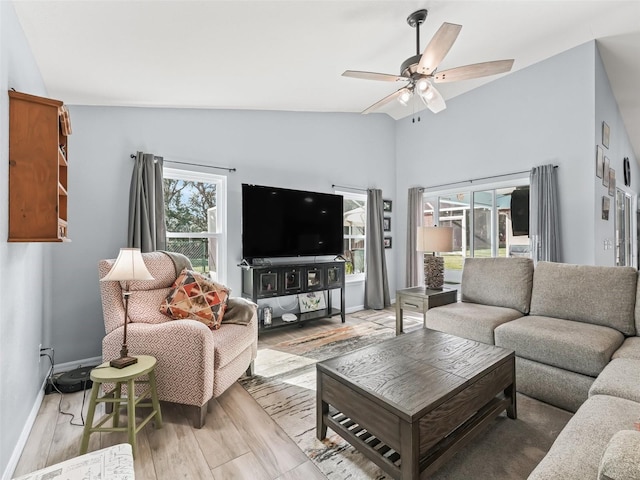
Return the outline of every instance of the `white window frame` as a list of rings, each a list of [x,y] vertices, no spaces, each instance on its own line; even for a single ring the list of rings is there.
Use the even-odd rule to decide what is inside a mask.
[[[637,212],[636,200],[634,196],[620,188],[616,188],[616,192],[614,197],[615,211],[614,219],[615,225],[614,229],[615,233],[615,266],[633,266],[636,265],[634,242],[634,237],[635,225],[633,212]],[[618,220],[619,209],[623,207],[625,238],[622,240],[625,246],[625,261],[624,265],[619,264],[619,256],[621,240],[620,237],[620,226]],[[620,206],[619,202],[619,195],[623,196],[624,203]]]
[[[365,235],[347,235],[343,234],[343,239],[362,239],[365,246],[364,251],[365,272],[349,274],[345,274],[345,280],[347,283],[358,282],[362,282],[365,280],[366,272],[366,260],[367,256],[366,247],[366,236],[368,229],[366,224],[367,200],[367,195],[362,193],[357,193],[341,191],[336,190],[335,193],[343,196],[344,199],[349,199],[357,201],[363,201],[365,205]]]
[[[215,280],[223,284],[227,284],[227,238],[228,234],[227,227],[227,177],[198,171],[163,167],[163,177],[169,179],[207,183],[216,184],[216,228],[217,232],[171,232],[167,231],[167,238],[216,238],[218,247],[217,258],[217,276]]]

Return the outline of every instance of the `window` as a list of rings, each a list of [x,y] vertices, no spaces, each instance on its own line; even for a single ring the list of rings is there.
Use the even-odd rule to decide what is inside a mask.
[[[346,261],[345,272],[347,279],[356,280],[354,279],[364,278],[365,266],[365,244],[366,222],[366,195],[341,192],[336,192],[344,197],[343,210],[343,226],[344,242],[343,255]]]
[[[511,186],[452,192],[432,193],[425,194],[423,223],[426,227],[435,225],[453,227],[453,248],[451,252],[442,252],[445,262],[445,281],[456,284],[460,282],[465,257],[501,257],[530,256],[529,237],[522,230],[522,224],[528,225],[528,196],[522,196],[521,192],[528,189],[525,179]],[[518,199],[513,205],[520,206],[524,197],[524,208],[511,212],[512,197]]]
[[[209,274],[211,278],[222,283],[226,283],[226,177],[198,172],[164,168],[164,194],[167,231],[167,250],[183,254],[191,260],[194,270]]]
[[[632,197],[620,189],[616,189],[616,209],[615,226],[616,242],[615,246],[616,256],[616,266],[633,266],[632,251],[632,245],[633,241],[632,230]]]

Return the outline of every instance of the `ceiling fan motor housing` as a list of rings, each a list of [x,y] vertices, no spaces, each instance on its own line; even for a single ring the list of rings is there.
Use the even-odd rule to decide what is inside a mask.
[[[410,78],[416,72],[418,63],[420,62],[421,54],[410,57],[402,63],[401,68],[401,76]]]

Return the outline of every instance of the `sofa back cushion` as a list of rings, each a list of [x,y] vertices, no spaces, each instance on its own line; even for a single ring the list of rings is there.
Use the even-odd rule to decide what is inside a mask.
[[[629,267],[611,267],[539,262],[535,269],[531,302],[531,314],[584,322],[613,328],[626,335],[635,335],[634,315],[636,299],[637,279],[636,269]]]
[[[525,258],[466,258],[464,264],[461,289],[461,298],[463,302],[468,302],[515,309],[524,314],[529,313],[533,275],[533,263],[531,259]]]

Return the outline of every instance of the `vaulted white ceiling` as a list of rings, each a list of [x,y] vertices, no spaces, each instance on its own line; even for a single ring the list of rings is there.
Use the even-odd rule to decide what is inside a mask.
[[[416,53],[415,30],[406,24],[407,15],[424,7],[430,12],[421,30],[421,50],[444,21],[463,25],[461,33],[439,69],[504,58],[515,58],[514,71],[596,38],[600,40],[603,60],[636,154],[640,158],[640,31],[640,0],[613,1],[599,0],[513,0],[379,1],[375,0],[217,1],[123,1],[117,0],[47,1],[17,0],[15,8],[51,96],[65,100],[66,104],[138,106],[154,106],[330,112],[359,112],[399,87],[395,84],[347,78],[340,76],[347,69],[399,74],[400,63]],[[494,79],[496,77],[439,85],[446,100]],[[393,103],[382,111],[397,119],[412,113],[411,109]]]

